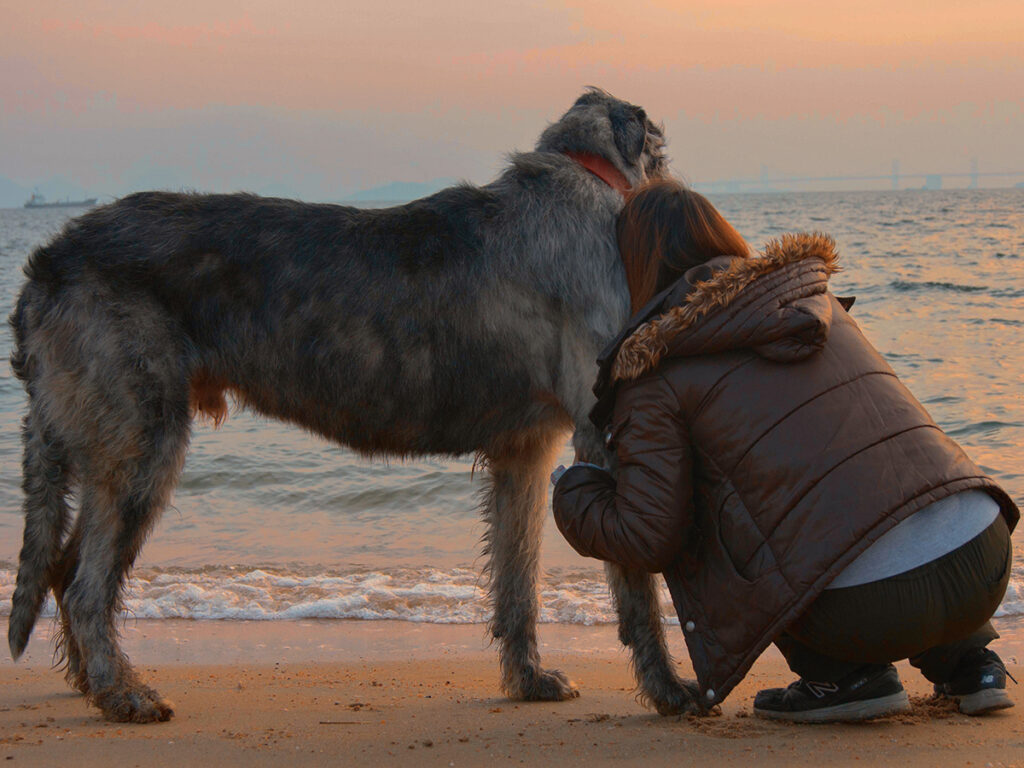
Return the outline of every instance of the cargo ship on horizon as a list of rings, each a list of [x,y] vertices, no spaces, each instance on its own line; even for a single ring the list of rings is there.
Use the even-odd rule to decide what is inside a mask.
[[[29,199],[24,204],[23,208],[54,208],[77,207],[89,207],[96,204],[98,198],[90,198],[74,201],[66,199],[61,201],[48,202],[45,197],[41,194],[34,192]]]

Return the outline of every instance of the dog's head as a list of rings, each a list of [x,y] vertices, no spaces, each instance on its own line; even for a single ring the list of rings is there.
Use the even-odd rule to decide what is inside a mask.
[[[598,88],[591,87],[586,90],[560,119],[548,127],[541,136],[536,147],[538,151],[589,153],[604,157],[622,172],[633,187],[667,175],[667,158],[664,153],[665,140],[662,127],[649,119],[642,108],[621,100]]]

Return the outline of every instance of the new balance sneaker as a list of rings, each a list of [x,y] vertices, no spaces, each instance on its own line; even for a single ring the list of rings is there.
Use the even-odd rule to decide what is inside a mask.
[[[1002,661],[996,653],[988,649],[984,648],[970,652],[960,662],[949,682],[935,685],[935,693],[957,699],[960,712],[969,715],[978,715],[997,710],[1013,707],[1014,703],[1006,692],[1006,680],[1009,675]]]
[[[769,689],[758,692],[754,702],[754,714],[764,718],[806,723],[857,721],[908,711],[910,706],[908,697],[900,681],[896,668],[890,664],[861,667],[835,683],[818,682],[801,679],[784,688]]]

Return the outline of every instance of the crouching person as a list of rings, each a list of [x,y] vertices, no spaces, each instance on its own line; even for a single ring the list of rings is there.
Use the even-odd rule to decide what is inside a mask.
[[[704,198],[675,184],[663,183],[636,193],[620,217],[619,241],[636,315],[601,358],[594,420],[604,428],[618,464],[615,476],[592,465],[575,465],[558,477],[552,502],[558,528],[579,553],[664,575],[679,617],[705,709],[725,699],[768,645],[774,641],[799,679],[787,688],[760,691],[754,702],[755,715],[801,722],[858,720],[906,710],[910,704],[892,662],[906,658],[942,693],[957,698],[961,712],[973,715],[1011,706],[1003,662],[987,646],[997,635],[989,621],[1005,592],[1011,569],[1010,534],[1020,515],[1012,500],[935,423],[866,339],[826,284],[837,263],[831,240],[823,236],[791,236],[769,245],[762,258],[749,258],[746,243]]]

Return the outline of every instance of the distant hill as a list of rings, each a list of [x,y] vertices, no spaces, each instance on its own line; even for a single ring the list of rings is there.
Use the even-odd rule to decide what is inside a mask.
[[[377,202],[390,201],[399,202],[411,200],[431,194],[455,183],[455,180],[448,178],[439,178],[426,182],[395,182],[354,193],[348,199],[354,202]]]

